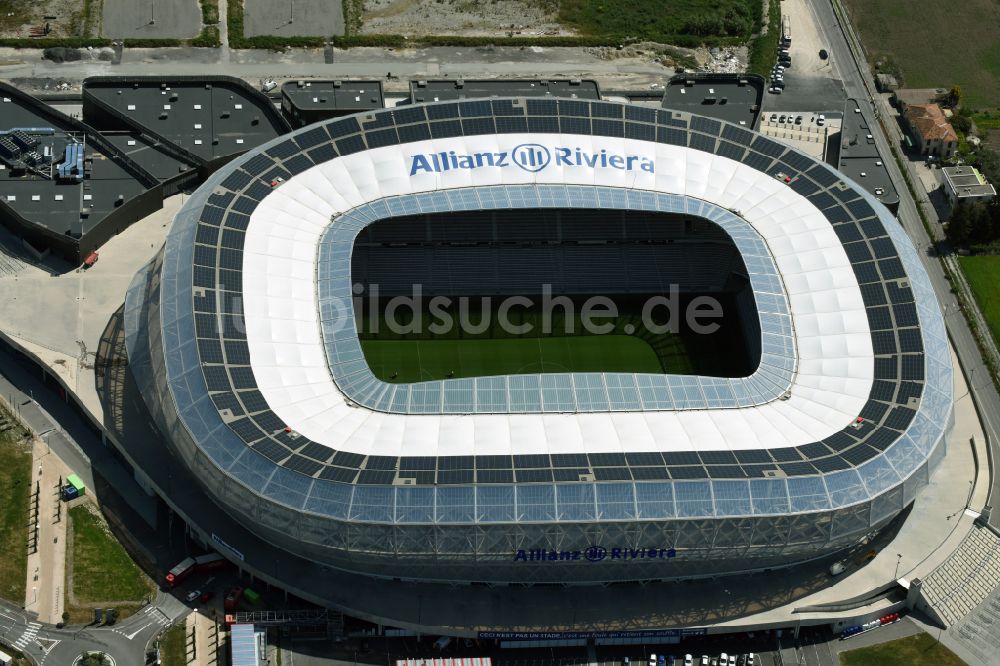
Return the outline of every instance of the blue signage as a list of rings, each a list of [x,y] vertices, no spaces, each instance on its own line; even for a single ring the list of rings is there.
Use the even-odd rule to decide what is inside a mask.
[[[558,147],[551,149],[538,143],[527,143],[516,146],[512,151],[482,152],[462,154],[452,150],[411,156],[410,176],[422,173],[439,173],[455,170],[471,170],[483,168],[516,167],[528,172],[537,173],[554,164],[561,167],[583,167],[632,171],[639,170],[654,174],[654,161],[644,156],[613,153],[603,149],[592,153],[577,147]]]
[[[549,562],[584,561],[588,562],[617,561],[627,562],[640,560],[661,559],[670,559],[676,557],[676,550],[672,548],[638,548],[620,547],[606,548],[602,546],[591,546],[583,550],[554,550],[542,548],[520,549],[514,553],[513,562],[534,562],[538,563]]]

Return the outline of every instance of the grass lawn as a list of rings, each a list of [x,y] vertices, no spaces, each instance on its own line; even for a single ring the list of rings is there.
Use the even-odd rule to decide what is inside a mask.
[[[627,372],[660,373],[664,372],[656,352],[641,338],[624,335],[558,337],[506,339],[362,340],[362,348],[367,362],[377,377],[397,383],[423,381],[446,378],[452,371],[454,378],[517,374],[572,372]],[[672,336],[680,347],[672,358],[680,366],[688,362],[680,337]],[[681,373],[685,368],[679,367],[669,372]]]
[[[168,629],[163,636],[159,644],[160,655],[162,666],[186,666],[188,662],[187,658],[186,635],[186,630],[185,626],[182,622]]]
[[[964,105],[979,109],[1000,107],[1000,41],[997,27],[1000,23],[1000,4],[995,0],[966,0],[962,2],[922,2],[917,8],[911,0],[846,0],[854,25],[858,28],[869,56],[874,59],[881,55],[890,55],[902,70],[907,88],[949,87],[957,82],[962,88]]]
[[[972,256],[968,257],[959,257],[960,264],[974,293],[995,340],[1000,341],[1000,290],[996,289],[1000,281],[1000,256]]]
[[[919,666],[964,666],[965,662],[925,632],[913,636],[868,647],[840,653],[840,666],[892,666],[896,665]]]
[[[107,524],[93,505],[85,503],[71,508],[68,513],[72,521],[73,547],[72,557],[73,591],[78,604],[103,604],[109,602],[131,602],[127,604],[116,604],[122,619],[143,605],[147,597],[155,593],[152,582],[131,559],[125,550],[110,532]],[[91,611],[83,607],[82,611],[89,622]],[[71,608],[72,623],[78,616]]]
[[[30,473],[31,460],[30,445],[22,439],[24,434],[19,428],[15,427],[0,434],[0,596],[19,606],[23,604],[25,596],[29,497],[30,493]],[[10,423],[10,417],[0,409],[0,423]]]

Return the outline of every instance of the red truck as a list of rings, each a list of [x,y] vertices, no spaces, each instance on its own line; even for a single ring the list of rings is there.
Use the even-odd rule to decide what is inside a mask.
[[[192,558],[190,557],[184,559],[169,571],[165,578],[166,582],[169,587],[174,587],[180,582],[192,573],[198,571],[205,571],[223,567],[227,565],[228,561],[217,553],[211,553]]]
[[[224,610],[232,610],[236,608],[242,598],[243,592],[243,587],[232,587],[227,590],[224,599]]]

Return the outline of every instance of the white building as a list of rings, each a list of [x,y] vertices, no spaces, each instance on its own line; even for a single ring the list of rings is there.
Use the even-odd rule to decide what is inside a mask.
[[[949,199],[950,204],[953,208],[960,200],[970,203],[978,201],[985,203],[991,202],[996,195],[995,187],[987,181],[983,174],[973,167],[969,166],[958,166],[956,167],[944,167],[942,171],[944,178],[944,187]]]

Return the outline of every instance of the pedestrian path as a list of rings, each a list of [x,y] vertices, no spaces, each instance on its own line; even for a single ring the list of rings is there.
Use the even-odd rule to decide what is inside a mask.
[[[983,602],[995,588],[1000,575],[1000,537],[987,527],[976,525],[955,552],[940,566],[924,578],[921,592],[929,608],[943,625],[952,626]]]
[[[57,432],[50,431],[41,437],[36,437],[33,446],[32,470],[38,471],[33,478],[37,485],[39,504],[36,518],[38,527],[38,547],[28,556],[25,609],[36,613],[41,622],[52,624],[60,622],[64,607],[64,586],[66,567],[66,507],[61,503],[60,486],[71,472],[59,457],[51,453],[47,439]]]

